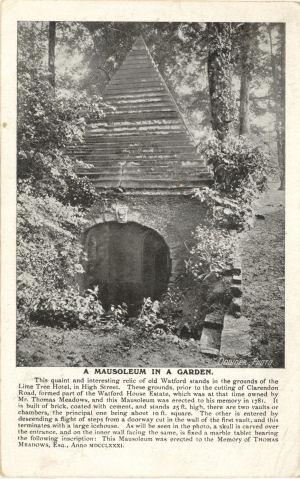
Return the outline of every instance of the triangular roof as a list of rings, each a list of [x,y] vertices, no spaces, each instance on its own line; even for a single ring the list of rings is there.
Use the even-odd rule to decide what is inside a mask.
[[[178,191],[211,181],[211,176],[198,154],[192,137],[173,97],[156,66],[141,35],[136,40],[126,58],[107,86],[103,95],[104,101],[115,107],[115,111],[109,111],[103,120],[90,124],[86,133],[85,142],[80,146],[74,147],[73,153],[79,158],[94,165],[93,169],[81,170],[80,173],[90,176],[97,189],[119,187],[129,189]]]

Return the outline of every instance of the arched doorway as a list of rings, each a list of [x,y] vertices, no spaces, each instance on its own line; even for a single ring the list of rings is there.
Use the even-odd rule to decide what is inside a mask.
[[[142,303],[143,297],[150,297],[157,300],[166,290],[169,279],[171,267],[169,248],[161,236],[154,230],[133,222],[128,223],[108,222],[91,227],[85,234],[85,250],[87,258],[86,271],[83,285],[88,289],[98,285],[100,298],[106,308],[112,304],[116,305],[124,302],[128,305],[129,310],[133,310]]]

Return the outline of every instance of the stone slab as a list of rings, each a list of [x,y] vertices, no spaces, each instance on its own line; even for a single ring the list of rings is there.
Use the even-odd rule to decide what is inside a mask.
[[[242,282],[242,276],[241,274],[239,275],[233,275],[232,282],[234,284],[240,285]]]
[[[243,316],[236,318],[229,314],[226,314],[224,318],[224,324],[221,339],[221,345],[220,354],[227,357],[244,356],[249,356],[251,353],[251,348],[250,329],[249,320]]]
[[[242,299],[241,297],[237,298],[238,297],[233,297],[231,303],[230,302],[229,312],[233,315],[240,317],[240,315],[242,308]]]
[[[208,328],[204,327],[201,335],[200,342],[200,349],[201,353],[213,355],[219,355],[220,346],[221,340],[221,332],[220,330]]]
[[[230,289],[232,296],[237,297],[237,298],[242,296],[242,290],[241,285],[236,284],[232,284],[230,288]]]
[[[210,327],[218,329],[218,328],[222,328],[223,325],[224,317],[223,313],[218,312],[214,312],[212,313],[208,313],[205,318],[204,323],[204,327]]]

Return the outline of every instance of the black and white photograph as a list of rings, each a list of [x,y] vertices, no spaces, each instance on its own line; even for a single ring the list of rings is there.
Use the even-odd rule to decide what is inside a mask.
[[[221,22],[99,22],[87,21],[17,21],[17,308],[16,363],[18,367],[245,368],[285,368],[285,23]]]

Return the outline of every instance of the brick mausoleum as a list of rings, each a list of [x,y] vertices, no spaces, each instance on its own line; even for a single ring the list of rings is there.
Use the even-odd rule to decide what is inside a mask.
[[[121,66],[107,86],[103,95],[104,102],[110,105],[104,118],[89,124],[84,143],[73,146],[73,155],[94,167],[81,169],[77,174],[89,176],[98,190],[104,193],[100,202],[92,207],[88,215],[89,224],[83,235],[85,254],[85,273],[81,280],[83,288],[99,285],[101,299],[105,307],[126,302],[133,312],[146,296],[157,300],[185,269],[185,262],[194,229],[202,223],[205,215],[204,206],[190,196],[193,188],[207,185],[212,182],[212,176],[197,152],[194,140],[172,95],[158,70],[142,37],[139,37]],[[220,349],[224,355],[244,354],[249,346],[249,326],[246,318],[235,319],[230,313],[223,316],[215,312],[206,314],[200,333],[201,351],[217,355]],[[240,316],[241,276],[232,278],[233,312]]]
[[[84,234],[84,243],[87,256],[86,274],[84,280],[84,286],[102,285],[102,298],[106,304],[124,302],[131,303],[139,302],[143,297],[159,298],[169,285],[184,269],[184,263],[191,234],[202,221],[205,212],[199,203],[191,198],[189,194],[193,188],[208,184],[212,181],[211,175],[197,152],[195,144],[176,103],[164,80],[159,72],[143,39],[139,36],[119,69],[109,83],[103,95],[104,101],[113,106],[103,119],[89,125],[84,143],[74,147],[74,155],[92,165],[93,169],[83,169],[78,173],[89,176],[99,191],[121,189],[122,193],[114,199],[103,201],[90,211],[90,226]]]

